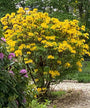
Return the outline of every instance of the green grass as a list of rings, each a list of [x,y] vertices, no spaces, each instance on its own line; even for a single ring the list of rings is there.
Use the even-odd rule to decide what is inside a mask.
[[[66,76],[68,77],[65,79],[74,80],[78,80],[78,82],[89,83],[90,83],[90,61],[84,61],[83,63],[82,72],[78,72],[73,75],[74,74],[70,74]]]
[[[66,92],[64,91],[51,91],[51,95],[54,97],[61,97],[61,96],[66,94]]]
[[[90,61],[84,61],[82,71],[83,72],[79,72],[78,75],[77,79],[79,82],[90,83]]]

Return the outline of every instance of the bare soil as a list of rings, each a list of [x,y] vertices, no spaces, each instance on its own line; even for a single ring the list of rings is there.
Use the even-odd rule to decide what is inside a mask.
[[[79,83],[76,81],[65,81],[58,84],[54,85],[51,85],[51,90],[57,91],[59,90],[63,90],[67,91],[66,95],[63,95],[62,97],[54,99],[54,101],[50,104],[51,105],[47,107],[50,108],[90,108],[90,83]]]

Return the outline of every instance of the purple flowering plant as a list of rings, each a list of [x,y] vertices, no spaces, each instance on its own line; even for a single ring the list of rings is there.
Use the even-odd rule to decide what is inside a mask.
[[[14,72],[10,70],[9,73],[12,73],[10,74],[14,75]]]
[[[21,74],[26,74],[27,72],[27,70],[25,69],[23,69],[21,70],[20,71]]]
[[[8,60],[9,58],[10,60],[15,57],[15,54],[14,53],[10,53],[8,56]]]
[[[5,42],[6,42],[6,39],[3,37],[1,37],[1,40]]]
[[[4,58],[4,54],[2,53],[0,53],[0,59],[3,59]]]
[[[21,71],[20,69],[20,75],[21,73],[24,77],[28,78],[27,70],[26,69],[22,69]]]
[[[0,107],[11,107],[11,106],[8,105],[12,104],[12,107],[15,105],[16,105],[16,108],[25,106],[26,104],[25,94],[22,94],[23,90],[24,92],[28,83],[28,74],[26,69],[24,68],[26,67],[23,67],[22,63],[19,64],[17,59],[16,58],[14,53],[12,52],[7,52],[6,45],[6,41],[2,36],[0,39],[0,76],[2,76],[0,80],[3,82],[0,83],[0,94],[1,94],[4,96],[5,97],[1,97],[1,95],[0,96],[0,102],[1,106]],[[11,97],[15,100],[9,100],[6,98],[11,98]],[[12,91],[12,94],[9,92]],[[2,83],[4,86],[1,85]],[[7,85],[6,83],[7,81]],[[7,95],[4,95],[5,94]],[[15,96],[17,97],[14,97]]]

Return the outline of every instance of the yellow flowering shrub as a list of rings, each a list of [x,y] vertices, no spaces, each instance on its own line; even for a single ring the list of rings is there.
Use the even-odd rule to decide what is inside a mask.
[[[5,38],[8,45],[7,50],[15,53],[17,58],[20,57],[22,58],[22,63],[23,61],[26,65],[34,82],[37,86],[39,92],[44,88],[45,88],[46,92],[50,85],[50,82],[57,77],[57,78],[67,74],[72,71],[76,70],[81,72],[82,71],[81,69],[82,65],[81,64],[83,60],[83,55],[87,54],[90,55],[89,51],[89,48],[87,44],[85,44],[86,39],[88,39],[88,33],[81,32],[85,30],[85,26],[79,27],[78,25],[78,21],[76,20],[71,21],[67,20],[66,20],[63,22],[62,22],[55,18],[50,18],[48,14],[48,13],[37,12],[37,9],[32,10],[34,11],[29,11],[29,9],[27,7],[24,11],[23,8],[19,8],[19,9],[15,15],[15,13],[7,14],[6,15],[6,16],[1,19],[3,26]],[[37,79],[39,80],[34,80]]]

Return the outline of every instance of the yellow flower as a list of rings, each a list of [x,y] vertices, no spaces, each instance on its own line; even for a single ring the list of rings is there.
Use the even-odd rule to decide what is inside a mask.
[[[26,48],[30,48],[30,45],[27,45]]]
[[[37,91],[40,93],[42,89],[41,88],[37,88]]]
[[[48,28],[48,25],[46,23],[43,23],[42,22],[41,27],[46,28]]]
[[[74,50],[70,50],[72,51],[70,52],[75,54],[77,52]]]
[[[16,12],[20,14],[25,14],[25,12],[21,6],[18,11]]]
[[[47,58],[50,59],[54,59],[54,56],[50,55],[49,54]]]
[[[53,71],[54,70],[49,70],[49,74],[51,74],[51,77],[54,78],[57,76],[61,75],[60,74],[57,70]]]
[[[46,39],[49,40],[55,40],[55,36],[46,36]]]
[[[88,33],[84,33],[83,36],[88,39],[89,39],[89,34]]]
[[[35,47],[30,48],[31,51],[33,51],[37,49],[36,45]]]
[[[40,79],[35,79],[35,82],[38,82],[39,80]]]
[[[79,70],[77,71],[82,72],[82,69],[80,68],[77,69]]]
[[[29,52],[28,50],[27,54],[31,54],[30,50]]]
[[[28,34],[29,36],[33,36],[34,34],[30,32]]]
[[[65,63],[65,67],[68,68],[70,67],[70,63],[66,62],[68,63]]]
[[[4,30],[8,28],[8,26],[4,26],[3,28]]]
[[[76,0],[75,3],[78,3],[78,1]]]
[[[25,61],[29,59],[28,58],[24,58]]]
[[[22,51],[20,50],[16,50],[15,53],[16,57],[21,56],[22,56]]]
[[[82,67],[82,65],[80,61],[76,62],[76,64],[77,66]]]
[[[23,27],[24,25],[26,28],[27,24],[28,23],[23,23]]]
[[[37,98],[37,95],[34,95],[34,98]]]
[[[42,39],[43,38],[38,38],[38,41],[41,41]]]
[[[47,72],[43,72],[44,75],[49,74]]]
[[[29,59],[31,60],[25,61],[25,64],[32,63],[33,63],[33,60]]]
[[[61,64],[61,61],[58,60],[57,63],[60,64]]]
[[[42,90],[46,90],[46,88],[42,88]]]
[[[38,69],[34,69],[35,72],[38,72]]]
[[[36,12],[39,10],[36,8],[34,8],[33,11]]]
[[[10,48],[10,52],[14,52],[15,49],[14,48]]]
[[[41,43],[45,44],[47,41],[46,40],[42,40]]]
[[[23,48],[22,44],[20,47],[19,45],[19,50],[22,50]]]
[[[29,8],[25,8],[25,10],[29,10]]]
[[[83,26],[85,25],[81,26],[81,30],[85,31],[85,26]]]
[[[84,58],[81,58],[81,61],[84,61]]]

